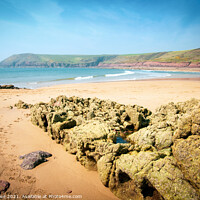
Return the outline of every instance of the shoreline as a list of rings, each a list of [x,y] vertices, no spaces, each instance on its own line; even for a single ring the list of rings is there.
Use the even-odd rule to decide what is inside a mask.
[[[200,72],[200,67],[191,67],[193,68],[185,67],[135,67],[117,66],[112,66],[108,67],[104,66],[97,66],[79,67],[45,67],[39,66],[41,67],[32,66],[14,67],[6,67],[0,66],[0,69],[11,69],[24,68],[24,69],[28,68],[32,68],[39,69],[37,68],[45,69],[43,68],[50,69],[57,69],[62,68],[60,69],[75,68],[87,68],[104,69],[117,69],[134,70],[143,70],[161,71],[165,71],[170,72],[168,71],[175,72]]]
[[[164,80],[167,81],[165,80],[174,81],[172,80],[176,81],[180,81],[183,80],[188,81],[186,80],[191,81],[200,81],[200,77],[198,78],[160,78],[150,79],[136,80],[134,81],[146,81],[150,80],[155,81],[160,81]]]
[[[200,72],[200,67],[189,68],[187,67],[134,67],[118,66],[120,67],[115,66],[109,67],[102,66],[98,67],[88,67],[90,68],[94,68],[109,69],[124,69],[129,70],[127,69],[132,70],[145,70],[160,71],[165,71],[169,72],[167,71],[176,72]]]
[[[43,87],[31,89],[27,88],[19,88],[22,89],[34,90],[41,89],[47,89],[53,87],[63,87],[68,85],[85,84],[96,84],[111,83],[115,83],[132,82],[141,82],[146,81],[144,82],[149,81],[200,81],[200,77],[198,78],[158,78],[146,79],[130,80],[124,80],[108,81],[94,82],[78,83],[61,84],[54,85]]]
[[[91,82],[81,83],[70,83],[62,84],[58,84],[47,86],[35,88],[20,88],[16,87],[13,85],[12,84],[13,88],[0,88],[1,91],[4,90],[35,90],[48,88],[55,87],[60,87],[58,86],[62,87],[66,85],[70,85],[83,84],[93,84],[110,83],[118,83],[129,82],[133,82],[137,81],[135,82],[148,81],[200,81],[200,77],[198,78],[168,78],[164,77],[166,78],[154,78],[144,79],[128,80],[124,80],[108,81]],[[5,85],[0,85],[0,87],[3,86],[7,86],[7,85],[7,84]],[[9,86],[11,86],[12,85],[8,85]]]
[[[55,85],[74,84],[96,83],[116,82],[133,81],[137,81],[158,80],[193,80],[197,79],[196,80],[200,79],[200,70],[199,72],[191,71],[182,71],[163,70],[164,71],[157,70],[153,70],[152,74],[150,70],[144,69],[146,70],[142,72],[134,71],[126,71],[126,69],[126,68],[120,68],[121,70],[125,70],[125,71],[119,72],[112,71],[112,73],[109,71],[105,71],[102,76],[102,74],[98,75],[93,75],[97,73],[98,72],[94,72],[92,76],[88,76],[83,73],[82,75],[76,74],[78,75],[72,75],[71,74],[72,78],[66,78],[66,75],[64,78],[54,77],[54,80],[51,76],[49,81],[47,77],[47,80],[42,80],[44,81],[37,80],[37,74],[33,76],[33,79],[29,80],[24,80],[22,75],[20,82],[13,83],[9,77],[6,84],[6,85],[3,84],[2,86],[10,86],[7,89],[11,86],[14,86],[10,89],[14,89],[14,87],[19,88],[36,89],[42,88],[51,87]],[[114,74],[113,77],[108,77],[106,76],[111,74],[109,73]],[[135,74],[137,75],[123,76],[124,75],[129,75],[129,73],[131,74]],[[8,85],[11,81],[13,85]],[[101,69],[110,69],[105,67]],[[65,73],[68,73],[68,71],[64,70]],[[4,89],[1,86],[1,85],[0,85],[0,89]],[[127,70],[131,70],[133,69],[127,68]],[[94,67],[94,69],[99,69],[96,67]],[[52,76],[52,72],[49,74]],[[72,69],[76,70],[75,68]],[[92,67],[87,67],[90,68]],[[88,68],[83,68],[86,69]],[[32,74],[27,74],[30,75]]]
[[[95,82],[83,83],[79,83],[61,84],[32,89],[27,88],[13,89],[1,89],[0,93],[7,95],[6,94],[14,93],[12,95],[19,94],[27,99],[26,96],[36,95],[39,100],[38,101],[43,101],[44,98],[46,103],[51,97],[53,94],[52,98],[56,98],[57,96],[61,95],[66,92],[65,96],[79,96],[85,98],[92,97],[96,97],[102,99],[106,98],[110,98],[114,101],[119,101],[124,104],[129,104],[130,100],[120,97],[116,94],[110,94],[110,88],[118,92],[119,89],[122,92],[123,96],[128,96],[124,94],[131,89],[139,88],[136,90],[131,90],[134,94],[136,91],[136,96],[142,96],[142,92],[144,92],[144,97],[146,92],[153,98],[150,94],[151,88],[153,91],[152,94],[156,95],[156,92],[163,93],[163,91],[166,91],[166,95],[169,91],[167,89],[172,90],[173,95],[176,91],[178,95],[180,92],[184,92],[184,89],[188,90],[187,95],[183,99],[183,101],[187,99],[192,98],[192,93],[191,95],[189,91],[193,89],[191,85],[195,84],[195,92],[199,93],[193,97],[200,98],[200,91],[196,90],[196,86],[200,90],[200,78],[155,78],[151,79],[129,80],[117,81]],[[155,110],[155,106],[152,107],[152,105],[147,103],[143,104],[144,101],[139,102],[139,100],[136,101],[131,104],[135,104],[143,106],[153,110]],[[29,98],[30,103],[37,103],[37,99],[31,100],[31,102]],[[175,99],[174,97],[170,98],[177,103],[179,98]],[[143,87],[143,90],[138,94],[139,89]],[[133,94],[128,95],[131,99]],[[187,89],[182,86],[187,85]],[[38,96],[37,94],[41,94],[43,96]],[[161,101],[158,105],[162,105]],[[157,87],[156,91],[155,91],[156,85]],[[136,97],[132,99],[137,99]],[[152,89],[151,85],[153,85]],[[70,90],[70,94],[68,93]]]

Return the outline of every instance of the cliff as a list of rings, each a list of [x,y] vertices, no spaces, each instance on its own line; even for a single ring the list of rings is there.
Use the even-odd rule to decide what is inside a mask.
[[[144,62],[140,62],[126,63],[112,64],[108,64],[100,63],[99,66],[105,68],[121,68],[138,69],[156,69],[163,68],[168,69],[166,68],[173,69],[171,68],[178,69],[197,69],[199,68],[200,70],[200,61],[199,63],[187,62],[178,62],[180,63],[172,62],[159,62],[151,61],[148,61]]]

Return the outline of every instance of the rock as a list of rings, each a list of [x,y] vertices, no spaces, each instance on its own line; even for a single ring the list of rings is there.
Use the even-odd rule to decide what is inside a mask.
[[[173,140],[181,138],[185,138],[189,136],[190,135],[191,135],[192,124],[192,120],[191,115],[186,115],[188,116],[183,116],[180,120],[179,118],[178,124],[178,128],[175,133],[173,139]]]
[[[114,141],[114,137],[110,135],[115,134],[109,128],[105,122],[101,123],[97,121],[91,121],[91,122],[87,124],[83,124],[79,126],[74,128],[73,130],[68,132],[63,143],[67,150],[72,153],[76,153],[77,161],[78,159],[81,163],[83,165],[90,169],[95,168],[96,170],[96,164],[97,160],[101,157],[101,153],[104,154],[102,153],[104,152],[99,152],[99,144],[100,146],[102,142],[107,142],[105,141],[110,140],[111,143],[113,138]]]
[[[147,111],[142,109],[143,108],[131,106],[127,106],[125,111],[126,111],[127,114],[130,119],[129,121],[133,124],[134,130],[136,131],[143,127],[147,126],[149,124],[149,120],[146,117],[150,115],[151,114],[150,110],[149,112],[145,112]],[[127,117],[123,120],[127,121]]]
[[[90,104],[90,110],[97,110],[98,109],[98,105],[97,104],[93,102],[93,103]]]
[[[74,116],[74,112],[70,111],[68,111],[67,115],[68,113],[68,119],[72,119]]]
[[[197,106],[197,108],[192,111],[188,112],[187,115],[183,116],[179,121],[178,124],[178,128],[175,133],[173,137],[173,140],[181,138],[185,138],[192,134],[195,135],[200,135],[200,109],[199,110]],[[199,107],[200,108],[200,105]]]
[[[199,199],[199,192],[200,156],[199,147],[200,143],[199,138],[199,123],[200,101],[192,99],[192,100],[176,104],[172,103],[160,107],[151,117],[149,126],[138,131],[127,137],[129,141],[134,144],[134,148],[132,152],[123,155],[113,161],[113,165],[109,176],[109,187],[119,198],[126,199],[152,199]],[[155,155],[152,159],[151,160],[151,155]],[[173,147],[173,155],[171,150]],[[103,179],[104,181],[108,179]]]
[[[21,100],[19,100],[18,103],[17,102],[14,106],[18,108],[19,109],[28,109],[32,107],[32,105],[30,104],[28,104],[24,102]]]
[[[124,111],[121,115],[120,118],[122,123],[124,123],[126,121],[130,121],[130,117],[128,115],[125,111],[124,109]]]
[[[192,116],[192,121],[195,125],[196,124],[200,125],[200,110],[199,109],[195,109],[197,110],[193,111]]]
[[[67,118],[67,114],[65,112],[57,113],[59,112],[55,113],[54,113],[51,120],[52,123],[62,122],[66,120]]]
[[[170,103],[157,109],[156,113],[154,113],[151,117],[149,126],[138,131],[130,135],[128,138],[129,141],[135,143],[139,148],[143,148],[145,144],[146,145],[151,145],[155,147],[159,150],[171,147],[173,142],[177,139],[182,138],[186,138],[192,134],[199,134],[200,126],[198,123],[198,117],[200,114],[199,107],[200,109],[199,101],[193,99],[183,103],[173,104],[175,103]]]
[[[107,154],[104,156],[100,158],[102,159],[98,160],[97,165],[98,172],[100,177],[101,182],[106,186],[108,186],[109,180],[109,178],[113,164],[114,157],[112,153],[108,154]]]
[[[134,130],[134,125],[130,122],[125,121],[123,124],[124,129],[127,130]]]
[[[31,109],[31,118],[32,122],[47,131],[51,138],[64,146],[66,150],[75,155],[77,160],[88,169],[97,170],[101,181],[106,186],[121,199],[199,199],[199,162],[200,112],[200,100],[193,99],[189,101],[177,103],[171,103],[159,107],[153,115],[149,110],[139,106],[127,106],[108,100],[102,100],[95,98],[89,98],[85,99],[77,97],[70,97],[60,96],[47,103],[43,103],[35,104]],[[130,143],[120,143],[116,144],[116,139],[118,135],[124,135]]]
[[[76,121],[75,120],[71,120],[69,121],[65,121],[56,123],[52,125],[52,128],[57,132],[60,130],[74,128],[72,127],[76,126]]]
[[[113,193],[121,199],[144,199],[144,196],[142,192],[143,183],[145,179],[146,175],[148,171],[151,167],[152,163],[159,158],[159,154],[158,153],[148,152],[138,152],[134,151],[130,154],[124,154],[119,157],[119,159],[115,160],[114,163],[110,176],[109,187]]]
[[[10,185],[10,183],[6,181],[2,180],[0,180],[0,195],[2,192],[6,192]]]
[[[200,136],[198,135],[193,135],[191,136],[190,136],[186,139],[182,139],[176,140],[176,141],[172,148],[173,155],[177,161],[177,163],[179,167],[183,173],[185,177],[193,186],[198,192],[200,196]]]
[[[184,176],[180,169],[176,167],[176,160],[172,157],[165,157],[164,159],[160,158],[158,153],[144,152],[135,152],[131,155],[127,155],[127,154],[120,156],[120,158],[115,161],[115,165],[112,169],[110,173],[109,187],[119,198],[124,199],[188,199],[194,199],[198,200],[199,196],[195,189],[191,186],[187,180],[185,180]]]
[[[20,88],[13,86],[15,85],[0,85],[0,89],[18,89]]]
[[[76,125],[78,126],[82,124],[83,122],[84,124],[84,120],[82,116],[78,116],[76,119]]]
[[[87,120],[90,120],[95,117],[94,111],[91,111],[87,113]]]
[[[125,106],[108,100],[107,101],[103,101],[97,98],[91,99],[90,98],[86,99],[76,97],[72,97],[68,98],[64,96],[60,96],[55,99],[51,99],[50,103],[44,104],[36,104],[32,107],[31,112],[31,118],[32,122],[47,131],[52,135],[52,139],[54,134],[52,131],[52,125],[58,122],[64,123],[65,121],[74,120],[76,121],[76,125],[79,125],[93,119],[101,121],[107,121],[110,125],[113,130],[120,130],[122,128],[123,131],[127,129],[133,131],[134,127],[130,121],[130,117],[126,118],[128,125],[124,123],[125,127],[122,127],[122,123],[121,121],[120,114],[125,112]],[[144,109],[138,106],[134,106],[135,111],[135,118],[137,118],[139,113],[142,113],[143,119],[146,123],[146,119],[150,114],[151,112]],[[132,119],[134,118],[134,114],[133,112]]]
[[[152,147],[155,143],[155,132],[153,128],[148,127],[144,129],[142,129],[134,133],[129,136],[128,135],[128,140],[133,143],[137,145],[140,149],[141,148],[146,145],[152,145]]]
[[[34,151],[36,152],[32,152],[19,157],[21,159],[23,159],[23,163],[20,165],[23,169],[27,170],[35,168],[36,166],[42,163],[47,161],[46,157],[47,158],[52,156],[53,155],[47,152],[41,151]]]
[[[170,127],[169,128],[163,129],[159,130],[161,131],[156,132],[155,137],[155,147],[159,150],[167,148],[171,146],[172,144],[172,139],[173,133]]]
[[[151,163],[153,164],[146,177],[147,181],[147,183],[150,183],[152,189],[152,186],[160,195],[163,199],[174,199],[172,200],[189,199],[197,200],[199,199],[199,195],[198,194],[195,190],[185,178],[183,174],[180,169],[176,167],[176,162],[174,158],[170,157],[165,157],[164,159],[160,159],[155,162]],[[149,187],[150,186],[145,186],[147,191]]]
[[[72,97],[68,98],[64,96],[60,96],[55,99],[51,99],[50,103],[39,103],[34,105],[31,109],[31,119],[32,123],[42,128],[43,130],[48,132],[52,139],[56,140],[57,143],[63,144],[64,138],[67,135],[64,130],[72,128],[79,125],[84,124],[91,120],[101,121],[101,123],[106,122],[109,127],[113,130],[121,131],[120,130],[126,131],[126,129],[129,131],[133,131],[134,128],[131,122],[124,123],[124,128],[121,123],[120,115],[121,111],[125,112],[125,106],[108,100],[104,101],[96,98],[92,99],[85,99],[77,97]],[[139,113],[144,113],[142,118],[146,119],[148,116],[147,111],[141,107],[133,106],[136,111],[136,116]],[[150,110],[148,113],[150,114]],[[60,131],[63,130],[64,132]],[[130,120],[130,118],[127,119]]]
[[[101,180],[104,185],[107,186],[109,185],[111,171],[113,167],[113,163],[114,161],[119,155],[128,153],[132,149],[130,144],[112,144],[108,146],[104,146],[104,148],[102,149],[98,149],[100,147],[97,147],[97,153],[98,152],[103,156],[98,160],[97,165],[98,172]]]

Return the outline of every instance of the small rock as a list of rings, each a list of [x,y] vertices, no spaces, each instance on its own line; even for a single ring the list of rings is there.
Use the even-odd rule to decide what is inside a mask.
[[[18,108],[19,109],[28,109],[32,107],[32,105],[30,104],[28,104],[24,102],[21,100],[19,100],[18,103],[17,102],[14,106]]]
[[[50,157],[53,155],[47,152],[41,151],[34,151],[36,152],[32,152],[19,157],[19,159],[24,159],[22,164],[20,165],[23,169],[27,170],[35,168],[36,166],[42,163],[47,161],[46,158]]]
[[[87,113],[87,120],[90,120],[95,117],[95,113],[92,111],[91,111]]]
[[[67,194],[73,193],[72,192],[72,190],[67,190]]]
[[[6,192],[10,185],[10,183],[6,181],[2,180],[0,180],[0,195],[2,192]]]

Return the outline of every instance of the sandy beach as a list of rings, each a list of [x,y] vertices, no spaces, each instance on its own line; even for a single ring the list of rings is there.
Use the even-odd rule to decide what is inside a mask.
[[[18,110],[17,108],[9,109],[20,100],[33,104],[41,101],[46,102],[60,95],[86,97],[96,97],[102,99],[109,99],[124,104],[136,104],[147,108],[154,112],[156,108],[163,104],[166,104],[172,101],[175,102],[185,101],[194,98],[200,99],[200,79],[162,79],[158,80],[129,81],[117,82],[92,83],[78,84],[71,84],[54,86],[50,87],[31,90],[29,89],[0,90],[0,175],[0,179],[8,181],[11,185],[7,192],[9,194],[28,195],[80,195],[75,197],[89,200],[114,199],[118,199],[108,188],[104,187],[100,180],[96,171],[89,171],[82,166],[76,161],[75,156],[66,152],[62,146],[52,141],[46,133],[38,127],[34,126],[30,121],[29,110]],[[21,160],[18,159],[19,156],[37,150],[42,150],[54,154],[47,162],[40,165],[32,170],[24,170],[20,168]]]

